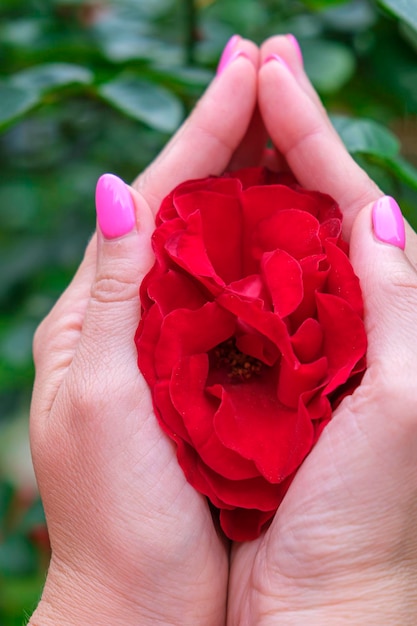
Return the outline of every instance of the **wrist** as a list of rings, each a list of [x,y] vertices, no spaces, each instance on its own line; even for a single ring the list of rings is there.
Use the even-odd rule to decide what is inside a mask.
[[[310,584],[301,587],[296,584],[281,588],[279,596],[268,597],[262,611],[262,617],[256,620],[258,626],[333,626],[355,626],[360,623],[369,626],[414,626],[416,622],[417,608],[417,573],[408,567],[394,572],[387,567],[385,571],[360,573],[355,581],[350,580],[326,581],[314,581]]]
[[[93,575],[90,575],[81,570],[74,572],[69,568],[62,566],[58,566],[52,562],[48,574],[40,602],[29,622],[28,626],[78,626],[89,624],[100,626],[111,624],[113,626],[145,624],[151,623],[150,615],[148,622],[143,613],[143,608],[129,598],[128,593],[124,598],[118,590],[104,584]]]
[[[87,567],[68,567],[56,562],[52,559],[42,596],[38,605],[27,626],[84,626],[89,623],[98,626],[149,626],[193,626],[197,623],[202,626],[218,626],[224,624],[225,606],[222,614],[203,596],[200,603],[182,588],[179,594],[174,584],[170,584],[155,573],[143,578],[139,576],[133,580],[117,580],[108,575],[99,575]]]

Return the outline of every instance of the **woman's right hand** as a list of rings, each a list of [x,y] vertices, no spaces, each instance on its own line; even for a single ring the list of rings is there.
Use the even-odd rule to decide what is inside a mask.
[[[228,64],[205,93],[194,112],[158,158],[137,180],[133,190],[114,177],[105,176],[99,183],[97,197],[98,227],[74,280],[37,331],[34,347],[36,376],[31,415],[31,440],[34,464],[47,518],[52,548],[52,559],[42,599],[30,623],[34,626],[161,624],[218,625],[225,623],[228,570],[228,550],[214,527],[206,499],[188,484],[176,460],[175,447],[162,432],[153,413],[150,392],[138,369],[134,337],[140,314],[139,284],[154,262],[149,239],[154,227],[154,216],[163,197],[182,180],[222,173],[232,159],[246,161],[263,150],[263,136],[253,138],[251,121],[256,103],[256,75],[259,51],[253,43],[237,39]]]

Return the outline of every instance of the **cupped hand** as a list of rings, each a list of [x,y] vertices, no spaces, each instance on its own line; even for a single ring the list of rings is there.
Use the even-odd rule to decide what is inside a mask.
[[[417,425],[415,372],[417,349],[417,235],[406,225],[407,243],[403,251],[402,218],[395,207],[350,157],[333,128],[303,69],[301,60],[288,38],[276,36],[262,45],[258,88],[259,106],[267,130],[279,155],[304,187],[328,193],[338,201],[344,213],[344,233],[350,244],[351,261],[361,281],[365,306],[365,323],[368,335],[368,369],[358,389],[344,400],[296,476],[269,529],[259,539],[249,543],[235,544],[232,551],[229,590],[228,625],[270,624],[322,626],[328,624],[414,624],[417,607],[417,541],[414,529],[417,512]]]
[[[177,463],[175,449],[161,431],[154,416],[149,391],[138,370],[134,338],[140,312],[138,293],[140,282],[153,263],[150,240],[156,212],[163,197],[182,180],[222,173],[232,160],[248,163],[263,151],[264,138],[256,131],[256,74],[259,52],[253,43],[236,38],[220,73],[214,80],[190,117],[158,158],[130,188],[114,177],[104,176],[98,187],[98,230],[73,281],[36,333],[34,348],[36,377],[31,414],[31,439],[34,463],[51,539],[52,559],[43,596],[31,624],[180,624],[221,624],[225,622],[228,563],[227,549],[216,530],[205,498],[188,485]]]

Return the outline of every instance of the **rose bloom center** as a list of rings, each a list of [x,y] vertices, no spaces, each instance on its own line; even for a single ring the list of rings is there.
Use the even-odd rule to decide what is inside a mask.
[[[254,376],[259,376],[264,365],[261,361],[242,352],[237,348],[235,338],[231,338],[220,344],[213,349],[210,355],[210,360],[211,370],[214,368],[218,370],[222,369],[225,370],[228,378],[232,383],[237,384],[247,381]]]

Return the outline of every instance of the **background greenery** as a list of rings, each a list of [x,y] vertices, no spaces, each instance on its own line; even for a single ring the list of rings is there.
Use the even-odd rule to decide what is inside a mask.
[[[98,175],[109,170],[129,181],[156,155],[210,81],[225,41],[236,32],[259,43],[271,34],[293,32],[302,44],[307,71],[333,116],[334,123],[350,151],[386,191],[396,196],[409,220],[417,227],[417,72],[417,0],[238,0],[2,0],[0,10],[0,517],[0,626],[22,625],[39,597],[48,560],[48,544],[31,468],[27,438],[27,426],[33,371],[30,346],[34,330],[69,281],[95,224],[93,196]]]

